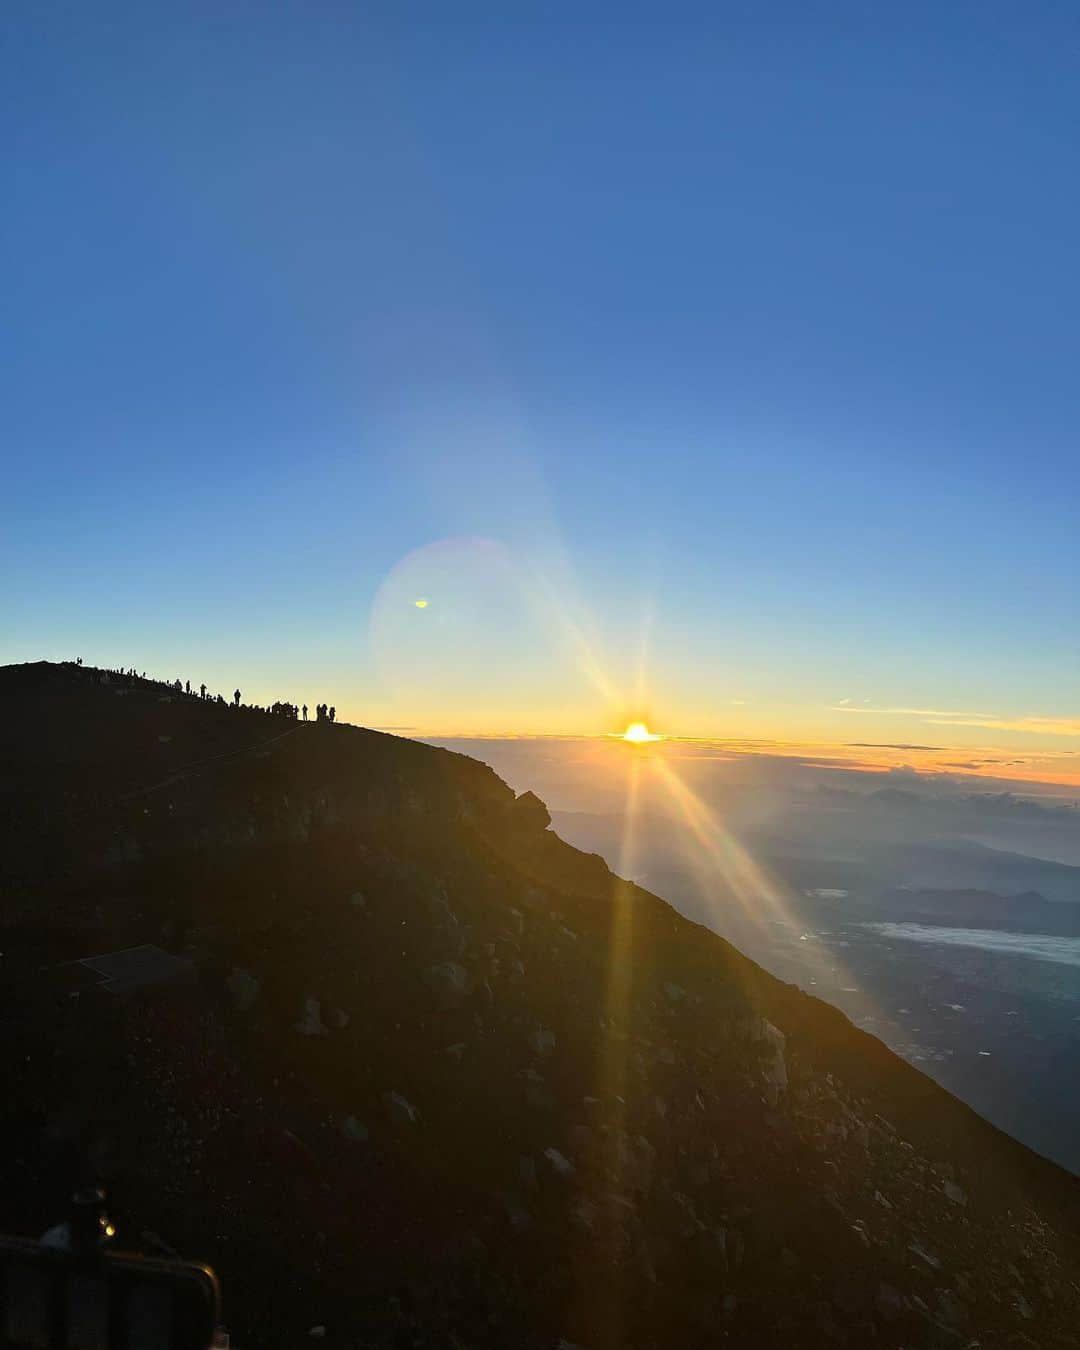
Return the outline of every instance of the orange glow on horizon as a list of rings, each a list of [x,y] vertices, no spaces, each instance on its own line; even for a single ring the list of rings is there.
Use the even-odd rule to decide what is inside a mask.
[[[471,740],[552,740],[596,745],[624,745],[635,749],[651,747],[668,761],[697,758],[750,759],[762,757],[800,761],[823,772],[838,771],[885,778],[901,770],[911,771],[928,781],[937,777],[957,783],[996,785],[999,791],[1020,783],[1059,789],[1080,788],[1080,749],[1071,750],[1006,747],[999,745],[970,745],[923,747],[822,740],[653,733],[646,727],[646,735],[627,735],[634,724],[619,732],[576,731],[554,721],[511,731],[477,722],[416,725],[407,728],[355,714],[342,718],[379,729],[401,731],[415,738],[434,741]]]

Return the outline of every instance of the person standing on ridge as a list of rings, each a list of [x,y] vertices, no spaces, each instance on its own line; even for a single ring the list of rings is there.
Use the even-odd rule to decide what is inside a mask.
[[[305,703],[302,708],[303,721],[308,721],[308,705]]]
[[[332,724],[335,720],[336,716],[336,707],[330,706],[328,714],[329,720]]]
[[[234,692],[234,703],[236,707],[240,707],[241,695],[241,691],[237,688]]]
[[[206,686],[204,682],[200,686],[200,698],[205,699],[206,695]]]

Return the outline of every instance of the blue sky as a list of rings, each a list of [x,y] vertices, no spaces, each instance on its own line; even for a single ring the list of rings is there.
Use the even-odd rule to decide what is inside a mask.
[[[40,5],[5,11],[5,124],[10,127],[2,370],[6,472],[0,552],[7,581],[2,660],[72,654],[249,688],[253,697],[328,697],[354,718],[436,731],[603,730],[639,707],[681,733],[842,739],[853,720],[877,738],[926,737],[926,720],[899,708],[958,714],[949,737],[1068,750],[1080,726],[1076,689],[1078,232],[1076,57],[1080,22],[1063,7],[487,5]]]

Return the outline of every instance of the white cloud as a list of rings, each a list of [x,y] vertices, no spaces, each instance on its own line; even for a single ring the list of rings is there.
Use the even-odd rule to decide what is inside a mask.
[[[986,729],[1014,731],[1037,735],[1080,737],[1080,716],[1022,716],[1010,717],[988,712],[905,707],[888,707],[882,708],[852,705],[847,698],[829,707],[831,711],[850,713],[868,713],[880,716],[906,716],[922,719],[931,725],[977,727]]]
[[[1030,717],[1006,718],[996,717],[942,718],[938,725],[953,725],[972,726],[991,729],[1021,731],[1029,734],[1074,737],[1080,737],[1080,718],[1070,717]]]
[[[851,705],[849,700],[844,700],[831,706],[831,710],[836,711],[864,713],[892,716],[910,716],[931,719],[955,719],[965,718],[993,720],[997,714],[980,712],[904,707],[874,707],[862,705]]]

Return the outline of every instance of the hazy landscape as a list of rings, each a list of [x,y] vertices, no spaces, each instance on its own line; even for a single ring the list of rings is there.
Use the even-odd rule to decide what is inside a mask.
[[[554,827],[575,846],[594,852],[727,938],[779,976],[833,1003],[866,1029],[1025,1143],[1080,1171],[1080,1083],[1072,1069],[1080,1050],[1080,812],[1067,793],[1027,784],[941,780],[915,774],[870,774],[745,753],[717,760],[717,747],[653,747],[656,757],[675,753],[707,814],[691,822],[646,782],[628,815],[620,761],[582,742],[526,741],[459,744],[495,765],[512,782],[537,784],[552,803]]]

